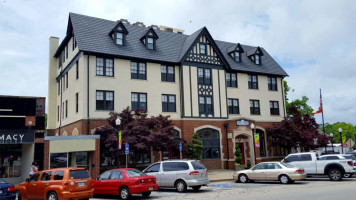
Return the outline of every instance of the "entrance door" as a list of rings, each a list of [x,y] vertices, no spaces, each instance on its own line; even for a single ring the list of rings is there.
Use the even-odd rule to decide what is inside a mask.
[[[244,166],[245,164],[245,154],[244,143],[236,143],[238,144],[241,151],[242,156],[242,160]]]

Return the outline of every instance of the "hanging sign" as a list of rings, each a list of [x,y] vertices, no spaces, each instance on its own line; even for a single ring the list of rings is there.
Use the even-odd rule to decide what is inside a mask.
[[[129,153],[129,144],[126,144],[125,147],[125,154],[128,155]]]
[[[254,134],[255,143],[255,147],[260,147],[260,141],[259,134],[257,133]]]
[[[182,149],[182,143],[180,143],[179,146],[179,150],[181,153]]]
[[[121,149],[122,143],[122,138],[121,131],[118,131],[118,149]]]
[[[342,136],[342,143],[343,147],[346,147],[347,146],[346,141],[346,136]]]

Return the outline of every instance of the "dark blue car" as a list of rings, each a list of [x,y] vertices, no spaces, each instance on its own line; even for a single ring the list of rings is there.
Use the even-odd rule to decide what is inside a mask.
[[[13,184],[7,183],[1,179],[0,180],[0,199],[3,200],[14,200],[16,198],[15,187]]]

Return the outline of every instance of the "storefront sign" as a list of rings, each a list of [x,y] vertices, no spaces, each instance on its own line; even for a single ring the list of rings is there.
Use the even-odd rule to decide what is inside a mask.
[[[236,121],[236,125],[239,126],[249,126],[249,121],[241,120],[240,121]]]
[[[2,130],[1,132],[0,130],[0,144],[13,144],[30,143],[34,143],[35,139],[34,135],[34,131],[6,131]]]

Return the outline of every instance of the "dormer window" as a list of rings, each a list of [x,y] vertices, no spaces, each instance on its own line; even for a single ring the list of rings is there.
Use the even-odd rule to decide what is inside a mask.
[[[146,40],[146,45],[147,49],[153,50],[154,48],[154,39],[151,37],[147,37]]]
[[[206,45],[204,44],[200,44],[200,54],[206,54]]]
[[[255,64],[260,65],[260,56],[256,54],[255,57]]]
[[[250,49],[247,53],[247,56],[257,65],[261,65],[262,61],[262,59],[261,61],[263,55],[264,55],[261,49],[259,48],[261,47],[256,47],[258,48],[254,48]]]
[[[115,36],[116,36],[115,40],[116,38],[116,44],[120,45],[124,45],[124,36],[123,32],[116,32]]]
[[[109,34],[113,39],[115,43],[116,44],[120,46],[124,46],[126,43],[125,38],[126,40],[126,36],[128,33],[127,29],[125,27],[121,21],[111,30],[111,32]]]
[[[236,62],[240,62],[240,52],[236,51],[234,53],[234,59]]]
[[[229,54],[233,59],[236,62],[241,62],[241,54],[245,52],[244,51],[242,47],[238,42],[237,45],[231,46],[228,50]]]

